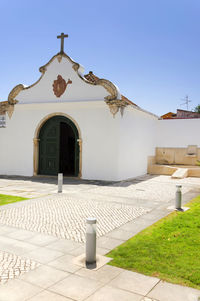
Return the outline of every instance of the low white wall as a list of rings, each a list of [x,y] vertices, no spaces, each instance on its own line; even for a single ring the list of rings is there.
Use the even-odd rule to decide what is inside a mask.
[[[156,136],[156,132],[157,118],[154,116],[133,108],[129,107],[125,109],[124,116],[120,119],[119,146],[119,159],[118,163],[119,169],[118,180],[126,179],[142,175],[147,172],[147,160],[149,155],[154,155]]]
[[[158,120],[157,125],[156,135],[157,137],[155,146],[160,147],[186,147],[189,145],[196,145],[200,146],[199,130],[200,128],[200,119],[171,119],[167,120]]]
[[[101,102],[83,103],[60,103],[38,104],[17,104],[11,120],[7,116],[7,128],[0,128],[0,139],[1,143],[0,152],[0,174],[9,175],[16,175],[33,176],[33,141],[35,130],[42,119],[49,114],[60,112],[65,113],[72,117],[78,124],[81,131],[83,144],[82,151],[82,178],[87,179],[112,180],[117,180],[117,155],[115,151],[117,147],[118,141],[116,137],[118,126],[118,120],[113,118],[105,102]]]

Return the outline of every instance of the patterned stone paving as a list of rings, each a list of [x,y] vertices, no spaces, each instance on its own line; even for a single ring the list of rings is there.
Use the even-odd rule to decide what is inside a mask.
[[[0,208],[0,224],[2,224],[20,228],[27,230],[55,236],[59,238],[63,238],[73,240],[77,242],[85,242],[85,221],[87,217],[96,217],[98,222],[97,235],[99,237],[142,215],[148,212],[148,210],[141,207],[135,207],[127,205],[114,203],[105,203],[92,200],[82,200],[70,198],[65,195],[52,195],[50,196],[24,202],[6,209]]]
[[[182,184],[182,182],[178,180],[172,181],[168,181],[164,177],[165,182],[163,182],[163,177],[159,182],[159,177],[155,179],[150,179],[147,181],[142,181],[138,183],[134,183],[126,181],[115,184],[111,186],[101,187],[96,187],[90,190],[93,194],[109,196],[116,196],[116,197],[120,196],[142,200],[147,200],[149,204],[153,201],[162,202],[162,203],[174,198],[176,190],[176,184]],[[183,194],[189,191],[192,187],[185,185],[182,188],[182,192]]]
[[[98,223],[98,236],[101,236],[126,223],[144,214],[149,210],[138,206],[138,203],[145,207],[151,206],[153,210],[153,201],[162,202],[170,199],[174,197],[175,189],[175,184],[178,182],[184,185],[183,189],[183,193],[189,191],[191,187],[199,190],[200,179],[184,179],[180,181],[173,181],[168,177],[157,177],[153,178],[148,176],[136,180],[123,182],[105,186],[89,185],[86,187],[81,185],[66,185],[66,191],[75,194],[70,196],[57,194],[10,205],[4,207],[0,207],[0,224],[6,225],[47,234],[53,235],[59,238],[65,238],[80,242],[83,242],[85,238],[85,219],[89,216],[93,216],[97,217]],[[41,284],[51,283],[62,287],[66,290],[68,279],[72,281],[72,285],[81,295],[82,287],[77,285],[78,274],[69,276],[64,283],[62,278],[60,283],[57,276],[60,272],[63,276],[63,270],[57,267],[54,269],[56,276],[48,271],[54,267],[43,266],[30,259],[23,258],[19,256],[9,253],[0,251],[0,284],[7,284],[0,286],[0,299],[3,300],[57,300],[66,299],[62,293],[53,293],[44,289]],[[31,183],[27,183],[30,187],[26,190],[26,185],[22,182],[20,188],[17,182],[11,185],[8,180],[6,188],[0,180],[0,189],[1,193],[5,189],[5,193],[12,194],[17,193],[26,196],[36,197],[55,192],[56,185],[39,184],[35,183],[33,188]],[[159,282],[156,292],[161,291],[166,296],[172,285]],[[196,301],[199,295],[197,291],[188,288],[184,298],[189,300],[193,295]],[[143,294],[139,297],[141,301],[156,301],[157,295],[150,293],[150,297]],[[114,267],[108,266],[105,276],[108,280],[108,286],[110,281],[109,277],[114,273],[116,278],[116,271],[112,271]],[[179,300],[180,290],[185,289],[173,284],[176,300]],[[85,279],[83,275],[81,279],[87,285],[88,281],[95,281],[86,274]],[[66,261],[65,265],[72,266],[71,259],[72,255],[65,255],[61,258],[69,258],[69,262]],[[127,289],[126,295],[123,299],[130,299],[132,290]],[[5,236],[7,232],[9,238],[10,232],[9,227],[4,227],[5,229],[1,235]],[[16,280],[6,283],[10,279],[15,278],[25,273],[21,280]],[[60,252],[40,247],[39,252],[44,249],[48,252],[56,252],[59,257]],[[115,287],[114,291],[121,296],[122,290]],[[105,271],[101,270],[98,271],[102,278]],[[30,257],[31,252],[20,255]],[[40,268],[29,274],[28,272],[38,267]],[[33,295],[39,292],[41,285],[41,292],[36,296],[32,298]],[[16,229],[11,230],[11,239],[13,240],[12,231],[17,232]],[[141,275],[138,273],[138,281],[141,281]],[[75,244],[68,240],[65,243]],[[148,202],[139,202],[137,202],[143,200]],[[145,288],[146,282],[142,284]],[[135,293],[132,298],[135,300]],[[59,264],[59,260],[54,262]],[[151,290],[155,290],[154,285]],[[109,273],[108,269],[112,269]]]
[[[4,284],[5,283],[9,280],[19,276],[22,274],[34,269],[40,265],[30,259],[20,258],[22,257],[9,253],[0,251],[0,284]]]

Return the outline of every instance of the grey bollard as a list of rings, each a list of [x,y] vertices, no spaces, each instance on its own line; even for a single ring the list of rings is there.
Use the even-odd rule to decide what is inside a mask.
[[[181,210],[182,208],[181,209],[182,195],[182,190],[181,192],[182,185],[178,184],[176,186],[176,189],[177,187],[176,194],[175,207],[177,210]]]
[[[96,263],[96,218],[87,218],[86,221],[86,264],[92,264]]]
[[[58,175],[58,193],[62,193],[63,178],[63,175],[64,174],[60,173]]]

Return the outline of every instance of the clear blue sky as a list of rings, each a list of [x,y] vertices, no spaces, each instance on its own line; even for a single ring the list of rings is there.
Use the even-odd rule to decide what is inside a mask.
[[[91,70],[100,77],[108,79],[115,83],[123,94],[143,108],[158,115],[181,108],[182,99],[187,93],[191,100],[190,109],[194,108],[200,101],[200,0],[104,0],[98,1],[84,0],[33,0],[9,0],[0,0],[1,51],[0,60],[0,100],[6,100],[9,92],[16,85],[20,83],[29,85],[36,81],[40,75],[38,68],[43,65],[55,54],[59,51],[60,43],[56,38],[57,34],[64,32],[70,35],[65,41],[65,52],[76,61],[85,67],[85,73]]]

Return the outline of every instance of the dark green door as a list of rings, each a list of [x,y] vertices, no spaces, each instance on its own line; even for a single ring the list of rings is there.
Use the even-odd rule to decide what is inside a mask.
[[[78,131],[76,127],[72,121],[67,118],[63,116],[56,116],[51,118],[45,123],[41,129],[39,136],[40,141],[39,144],[39,174],[48,175],[56,175],[60,172],[67,176],[78,176],[79,170],[79,156]]]

